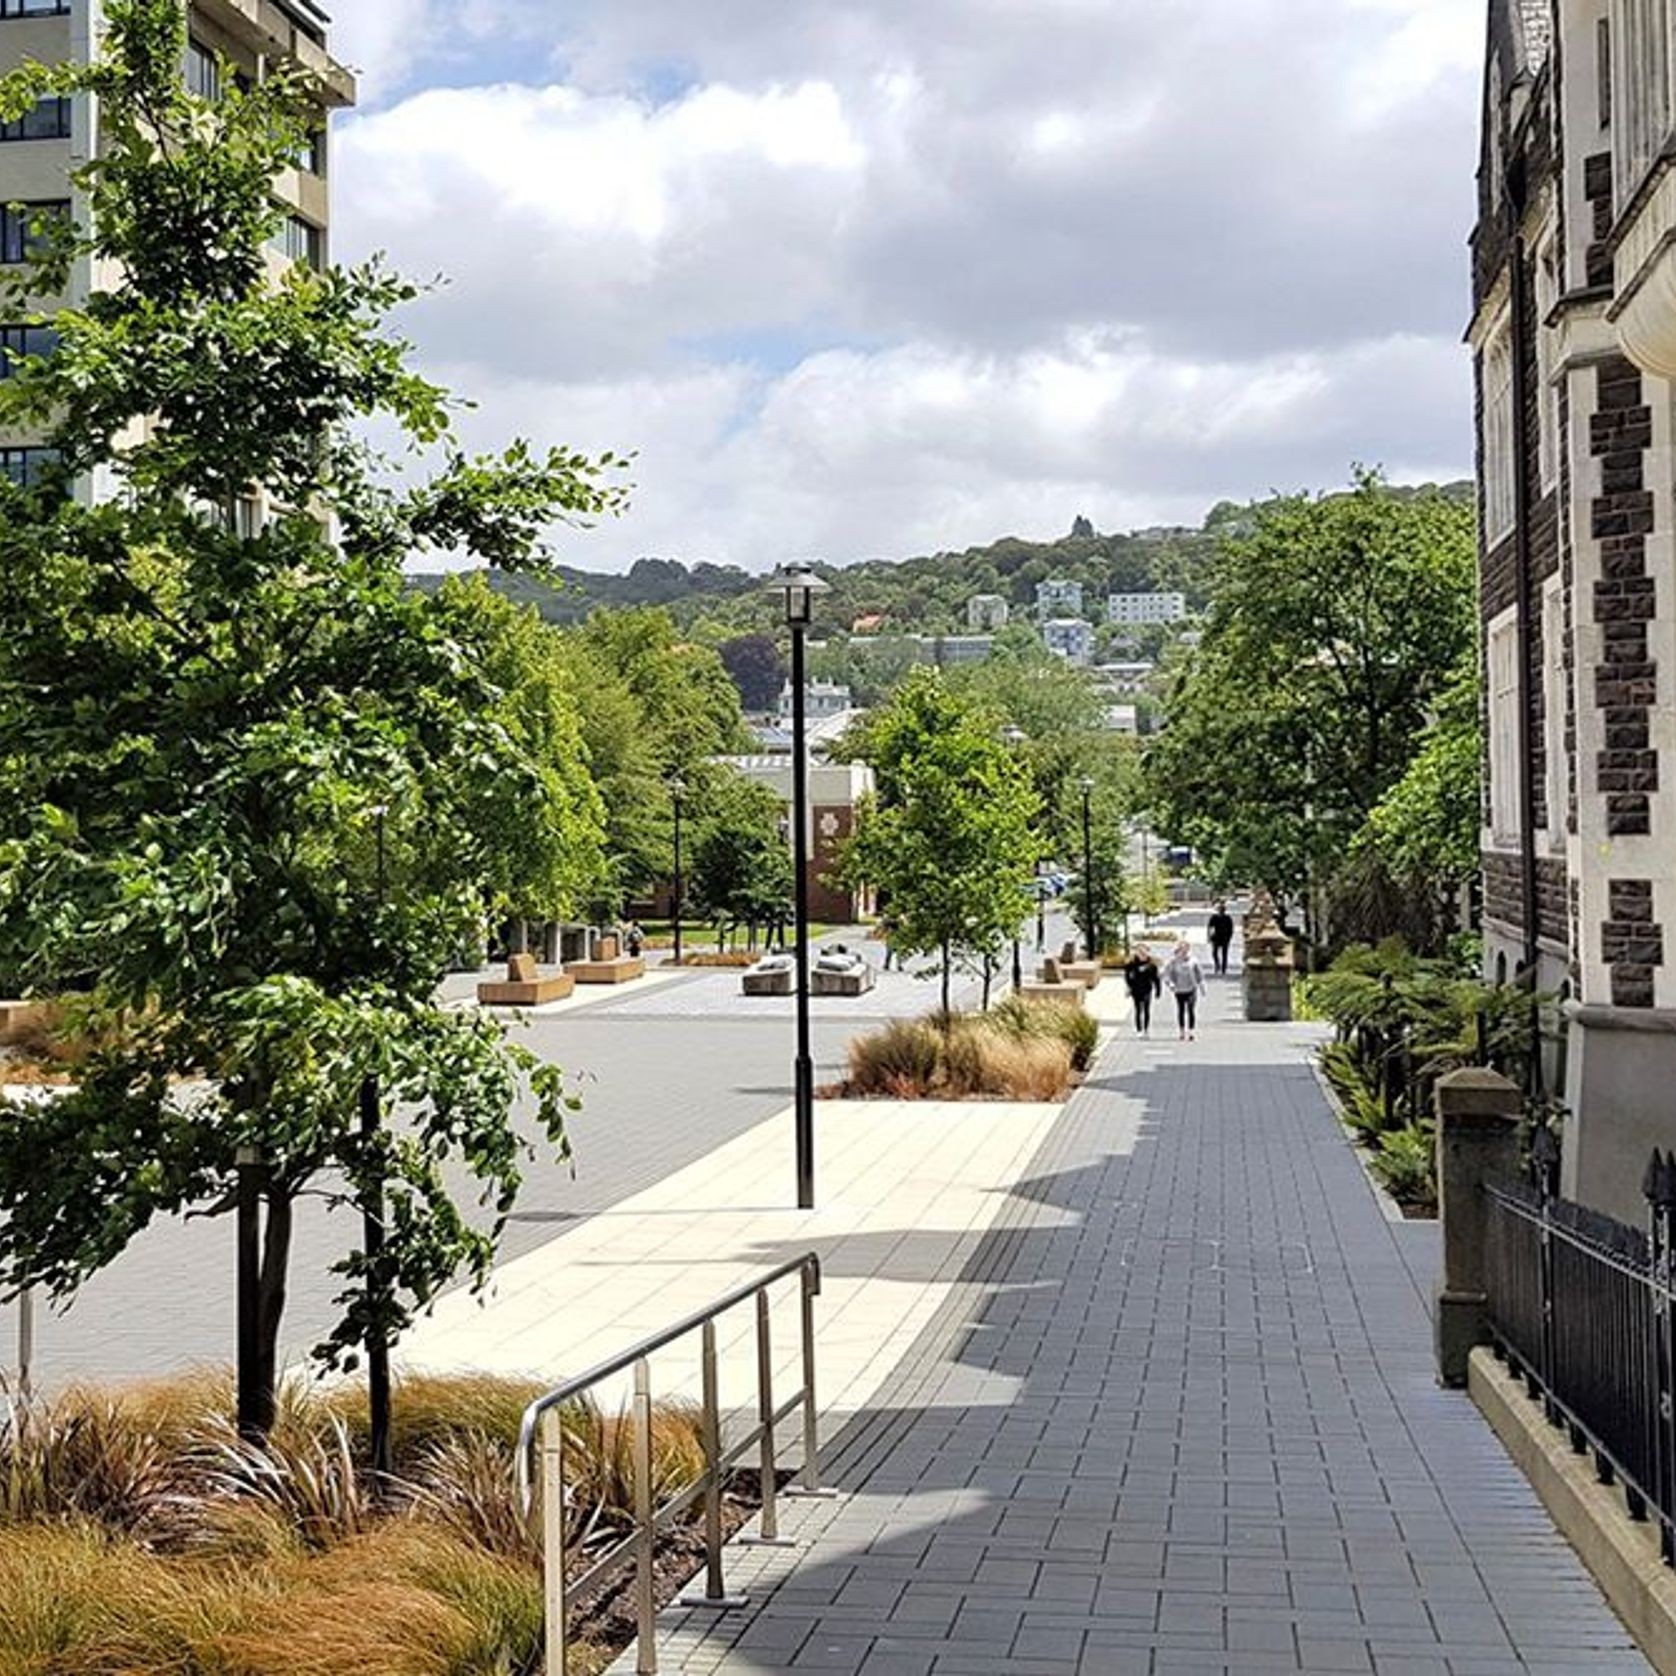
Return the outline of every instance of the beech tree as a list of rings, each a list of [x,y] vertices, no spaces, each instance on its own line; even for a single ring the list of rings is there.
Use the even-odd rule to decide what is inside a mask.
[[[545,567],[544,530],[616,509],[618,462],[515,444],[499,457],[467,457],[452,441],[448,395],[411,371],[385,320],[416,292],[377,262],[353,269],[282,266],[269,247],[283,219],[272,188],[303,144],[317,104],[303,75],[282,68],[207,103],[181,85],[187,25],[181,0],[107,0],[104,45],[93,63],[24,67],[0,80],[0,117],[17,118],[48,94],[98,98],[101,152],[75,176],[87,222],[38,224],[31,265],[6,283],[7,320],[63,294],[77,262],[122,279],[53,314],[57,353],[20,360],[0,389],[0,425],[42,435],[56,456],[30,483],[0,483],[0,960],[43,996],[72,996],[95,1050],[76,1088],[55,1099],[0,1108],[0,1286],[70,1295],[157,1217],[224,1211],[256,1182],[264,1209],[259,1289],[241,1293],[241,1324],[260,1335],[240,1404],[261,1430],[273,1415],[294,1203],[304,1191],[383,1210],[384,1250],[345,1254],[341,1319],[319,1354],[343,1365],[372,1325],[388,1339],[456,1276],[486,1279],[528,1155],[513,1118],[526,1101],[547,1144],[562,1151],[569,1098],[561,1072],[512,1044],[490,1018],[435,1005],[437,979],[489,907],[586,887],[594,812],[551,753],[558,730],[508,700],[506,669],[460,609],[405,586],[408,555],[444,551],[509,569]],[[370,419],[440,457],[434,474],[408,482],[356,438]],[[369,1086],[382,1088],[381,1124],[363,1129],[356,1107]],[[456,1202],[443,1177],[462,1164],[479,1201]],[[113,491],[99,499],[72,491],[99,478]]]

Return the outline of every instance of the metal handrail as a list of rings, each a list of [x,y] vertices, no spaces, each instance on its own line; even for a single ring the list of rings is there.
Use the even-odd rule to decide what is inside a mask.
[[[744,1600],[726,1593],[722,1567],[721,1484],[723,1471],[759,1445],[763,1542],[778,1541],[776,1425],[801,1408],[803,1419],[802,1494],[820,1495],[813,1303],[821,1288],[821,1259],[812,1251],[734,1289],[715,1303],[542,1395],[526,1408],[520,1426],[516,1465],[518,1489],[526,1519],[537,1513],[530,1465],[539,1452],[542,1490],[539,1511],[546,1611],[545,1676],[566,1676],[568,1607],[632,1557],[637,1558],[637,1667],[643,1676],[656,1672],[654,1564],[657,1534],[702,1496],[705,1505],[706,1574],[704,1595],[684,1602],[720,1609],[739,1607]],[[634,1375],[632,1456],[635,1506],[631,1532],[576,1579],[566,1577],[564,1545],[565,1490],[561,1409],[597,1385],[632,1369]],[[653,1506],[650,1356],[695,1332],[702,1332],[702,1428],[706,1470],[661,1507]],[[755,1427],[724,1454],[721,1446],[715,1323],[722,1315],[755,1299],[759,1415]],[[778,1406],[774,1401],[769,1290],[794,1274],[800,1277],[802,1389]]]

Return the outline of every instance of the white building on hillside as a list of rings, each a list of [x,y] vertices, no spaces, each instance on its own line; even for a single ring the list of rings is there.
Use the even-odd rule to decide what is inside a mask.
[[[1187,615],[1187,603],[1184,595],[1178,592],[1115,593],[1107,599],[1107,622],[1113,625],[1136,626],[1167,624],[1183,620]]]
[[[1086,667],[1091,663],[1094,650],[1094,629],[1085,619],[1068,617],[1049,620],[1042,625],[1043,639],[1048,651],[1077,667]]]

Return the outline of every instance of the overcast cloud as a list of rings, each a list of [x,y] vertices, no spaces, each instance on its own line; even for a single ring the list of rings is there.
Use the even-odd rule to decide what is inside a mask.
[[[339,256],[383,248],[407,272],[449,280],[403,321],[426,366],[481,403],[462,428],[475,445],[519,433],[594,449],[638,450],[634,510],[610,528],[561,540],[566,561],[606,569],[644,554],[768,566],[789,555],[903,556],[1016,534],[1056,536],[1081,512],[1105,529],[1197,520],[1216,499],[1342,482],[1354,460],[1383,464],[1400,480],[1467,475],[1471,459],[1469,375],[1460,339],[1484,8],[1478,0],[676,0],[338,0],[338,53],[364,70],[364,107],[340,127],[334,168]]]

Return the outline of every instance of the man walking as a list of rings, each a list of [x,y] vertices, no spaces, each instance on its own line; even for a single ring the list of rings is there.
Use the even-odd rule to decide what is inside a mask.
[[[1226,975],[1228,971],[1229,953],[1235,930],[1235,925],[1224,901],[1218,901],[1208,923],[1208,935],[1213,956],[1214,970],[1218,975]]]

